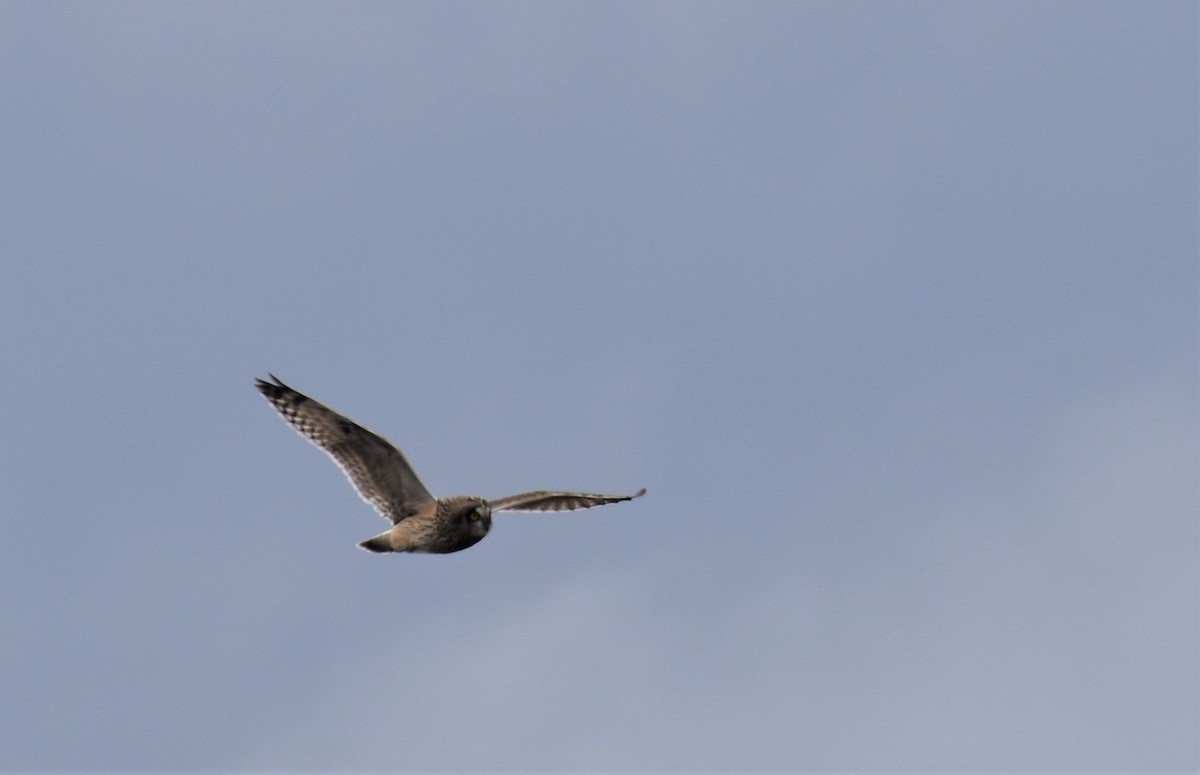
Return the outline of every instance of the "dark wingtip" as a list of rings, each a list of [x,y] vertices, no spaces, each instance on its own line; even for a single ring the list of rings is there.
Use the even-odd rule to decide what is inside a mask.
[[[640,497],[644,495],[647,491],[645,487],[643,487],[630,497],[631,500]]]
[[[292,390],[274,375],[268,372],[268,375],[272,381],[272,383],[260,378],[255,378],[255,386],[262,394],[268,397],[276,397],[284,390]]]

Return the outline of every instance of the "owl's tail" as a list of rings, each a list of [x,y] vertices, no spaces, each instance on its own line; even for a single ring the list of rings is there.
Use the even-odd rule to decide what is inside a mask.
[[[393,552],[394,550],[389,530],[357,544],[358,547],[372,552],[379,553]]]

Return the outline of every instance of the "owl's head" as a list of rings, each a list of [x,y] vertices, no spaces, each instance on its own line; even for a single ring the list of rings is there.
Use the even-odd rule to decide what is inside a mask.
[[[491,521],[491,509],[489,503],[481,499],[471,498],[468,502],[464,503],[458,516],[460,525],[468,534],[477,540],[482,538],[490,531]]]

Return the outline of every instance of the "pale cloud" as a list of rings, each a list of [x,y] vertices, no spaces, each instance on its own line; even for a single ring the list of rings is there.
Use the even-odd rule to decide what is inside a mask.
[[[559,586],[491,611],[472,603],[415,632],[402,618],[403,600],[394,601],[397,618],[382,639],[390,648],[348,651],[329,670],[336,677],[281,722],[244,764],[382,769],[618,769],[1035,768],[1174,767],[1185,761],[1197,679],[1196,567],[1190,560],[1196,534],[1184,470],[1196,462],[1195,440],[1184,421],[1194,410],[1171,374],[1135,384],[1115,383],[1056,414],[1027,418],[1028,463],[1001,491],[979,491],[972,480],[947,479],[887,518],[909,524],[884,548],[861,535],[840,570],[800,567],[801,552],[764,556],[765,565],[722,577],[719,569],[738,549],[688,559],[667,548],[571,572]],[[749,523],[770,521],[768,501],[751,495]],[[782,532],[784,540],[804,541],[802,530]]]

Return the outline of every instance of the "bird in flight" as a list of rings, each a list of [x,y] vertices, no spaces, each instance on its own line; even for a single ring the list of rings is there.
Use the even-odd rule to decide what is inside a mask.
[[[361,548],[374,552],[452,553],[471,547],[489,533],[492,511],[553,511],[581,509],[638,498],[645,493],[645,487],[632,495],[606,495],[538,490],[490,500],[462,495],[436,499],[427,491],[401,452],[387,440],[282,383],[272,374],[270,382],[257,378],[256,387],[292,428],[327,453],[344,472],[362,498],[393,523],[392,528],[358,544]]]

